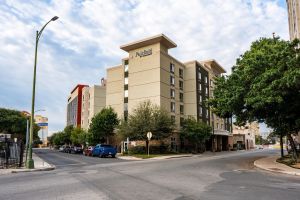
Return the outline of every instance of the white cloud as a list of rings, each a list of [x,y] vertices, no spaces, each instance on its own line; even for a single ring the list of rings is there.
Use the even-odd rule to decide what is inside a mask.
[[[49,117],[49,133],[63,128],[65,124],[65,114],[67,98],[70,91],[77,83],[96,84],[100,82],[100,78],[105,75],[105,68],[119,63],[126,53],[119,49],[120,45],[139,39],[160,33],[164,33],[179,45],[170,51],[173,56],[177,57],[183,62],[195,59],[205,59],[214,58],[225,67],[228,72],[238,56],[248,49],[252,41],[261,37],[270,37],[273,32],[288,40],[287,13],[285,8],[279,6],[279,1],[239,0],[191,0],[187,1],[163,0],[140,1],[136,0],[125,1],[112,0],[90,1],[66,1],[54,0],[49,3],[45,1],[34,1],[8,0],[0,3],[0,91],[0,106],[30,110],[34,48],[35,31],[55,15],[60,16],[59,20],[50,23],[45,30],[39,44],[38,57],[36,108],[42,108],[47,110],[45,114]]]

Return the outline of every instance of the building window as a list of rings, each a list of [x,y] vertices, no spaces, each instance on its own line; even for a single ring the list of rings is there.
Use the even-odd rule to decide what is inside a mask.
[[[221,124],[221,129],[223,129],[223,124]]]
[[[205,95],[208,95],[208,89],[209,88],[205,87]]]
[[[174,76],[170,76],[170,84],[174,86],[175,84],[175,77]]]
[[[124,93],[124,97],[128,97],[128,90],[125,90]]]
[[[202,89],[202,85],[201,82],[198,82],[199,91],[203,90]]]
[[[198,79],[201,80],[201,77],[202,75],[200,71],[198,71]]]
[[[124,103],[124,111],[128,111],[128,103]]]
[[[206,118],[209,118],[209,110],[206,110]]]
[[[184,118],[182,117],[180,117],[180,126],[183,126]]]
[[[180,105],[180,114],[184,114],[184,106],[182,105]]]
[[[173,73],[175,72],[175,65],[172,63],[170,63],[170,72]]]
[[[179,81],[179,86],[180,90],[183,90],[184,85],[183,87],[183,81]]]
[[[124,80],[124,84],[127,85],[128,83],[128,78],[127,76]]]
[[[171,112],[175,112],[175,102],[171,102],[170,106],[171,104]]]
[[[175,90],[174,89],[170,89],[170,97],[173,99],[175,99]]]
[[[128,72],[129,67],[128,66],[128,60],[125,60],[124,65],[124,72]]]
[[[183,102],[184,100],[184,95],[185,94],[181,93],[179,95],[180,102]]]
[[[205,76],[205,84],[209,83],[208,82],[208,78],[209,77]]]
[[[217,129],[219,129],[219,124],[217,122]]]
[[[202,103],[202,96],[203,95],[199,94],[199,103]]]
[[[182,78],[183,78],[183,69],[179,68],[179,77]]]
[[[124,99],[124,103],[128,103],[128,97],[125,97]]]
[[[213,81],[214,80],[210,79],[210,84],[211,88],[213,85]]]
[[[171,115],[171,119],[174,124],[175,122],[175,116],[173,115]]]
[[[199,106],[198,109],[199,115],[202,115],[202,106]]]

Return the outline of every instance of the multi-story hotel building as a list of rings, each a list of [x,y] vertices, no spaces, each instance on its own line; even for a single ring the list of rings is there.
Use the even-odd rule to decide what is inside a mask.
[[[299,0],[286,0],[287,4],[288,12],[289,30],[290,36],[290,40],[292,40],[296,38],[300,39],[300,4]]]
[[[147,100],[167,110],[174,120],[178,131],[183,119],[191,116],[212,126],[214,131],[213,141],[208,142],[208,148],[214,144],[216,150],[224,150],[228,148],[228,144],[233,142],[229,139],[231,127],[231,121],[228,119],[222,119],[212,114],[209,108],[205,105],[205,101],[212,96],[214,78],[226,72],[215,60],[199,61],[192,61],[183,63],[169,54],[168,50],[177,46],[174,42],[164,35],[158,35],[124,45],[119,48],[129,53],[129,57],[123,59],[120,65],[107,69],[107,78],[106,105],[113,107],[118,114],[119,118],[127,119],[128,115],[140,103]],[[175,142],[179,144],[180,140]]]
[[[67,111],[67,127],[68,125],[72,125],[75,127],[81,127],[81,120],[82,96],[82,91],[84,87],[88,87],[89,86],[85,85],[78,84],[71,92],[68,98]]]
[[[106,105],[106,81],[107,80],[103,79],[101,81],[101,85],[96,85],[89,87],[84,87],[82,91],[82,102],[81,123],[81,127],[86,130],[88,129],[92,119],[95,115],[96,114],[100,112]]]

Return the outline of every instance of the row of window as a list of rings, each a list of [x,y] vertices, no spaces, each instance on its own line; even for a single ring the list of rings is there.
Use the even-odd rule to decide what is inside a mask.
[[[175,72],[175,64],[171,63],[170,64],[170,72],[174,74]],[[182,78],[183,78],[183,69],[181,68],[179,68],[179,77]]]
[[[170,97],[171,99],[175,99],[175,89],[170,89]],[[183,93],[180,92],[179,95],[180,102],[183,102]]]
[[[174,112],[175,114],[175,102],[171,102],[170,104],[171,112]],[[184,114],[184,106],[182,105],[180,105],[180,114]]]
[[[170,85],[175,86],[175,77],[171,75],[170,78]],[[179,86],[180,90],[183,90],[184,86],[184,84],[182,80],[179,80]]]

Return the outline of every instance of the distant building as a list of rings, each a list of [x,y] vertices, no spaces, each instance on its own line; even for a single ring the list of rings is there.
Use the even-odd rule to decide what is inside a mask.
[[[259,123],[257,122],[251,122],[253,123],[248,123],[244,126],[237,126],[233,125],[233,144],[239,149],[245,149],[247,150],[255,148],[255,136],[259,136]]]
[[[48,133],[48,118],[41,115],[35,115],[34,118],[35,122],[40,128],[39,133],[38,131],[38,135],[40,139],[43,143],[44,146],[47,146],[48,139],[47,141]]]
[[[89,128],[89,124],[90,124],[93,117],[103,109],[106,105],[106,81],[107,80],[103,79],[101,81],[101,85],[95,85],[91,87],[84,87],[82,91],[82,102],[81,123],[81,127],[86,130]]]
[[[72,125],[75,127],[80,127],[81,125],[81,116],[82,108],[81,110],[82,104],[82,91],[84,87],[88,87],[88,85],[84,85],[78,84],[71,92],[68,98],[67,111],[67,127],[68,125]]]
[[[287,3],[288,13],[289,28],[290,40],[292,40],[296,38],[300,39],[300,1],[298,0],[286,0]]]

